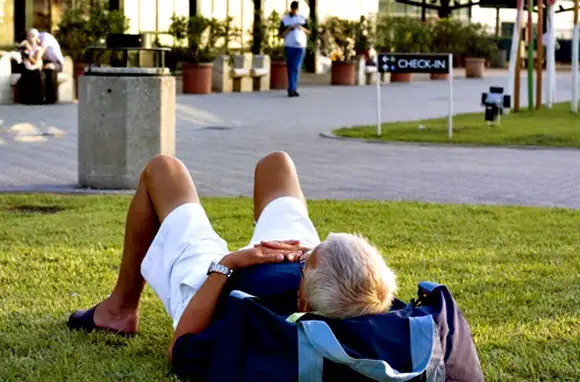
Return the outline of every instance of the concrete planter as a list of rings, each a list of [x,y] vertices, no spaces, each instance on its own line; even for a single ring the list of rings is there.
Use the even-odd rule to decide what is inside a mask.
[[[213,63],[203,63],[199,64],[183,63],[182,69],[183,83],[183,94],[211,94],[212,90],[212,73]]]
[[[271,61],[270,68],[270,88],[277,90],[284,90],[288,88],[288,75],[286,63],[285,61]]]
[[[476,58],[466,57],[465,62],[466,78],[483,78],[485,70],[486,60],[483,58]]]
[[[391,82],[395,82],[410,83],[412,80],[412,73],[392,73],[391,76]]]
[[[331,85],[346,86],[354,86],[356,83],[356,62],[345,62],[333,61],[331,68]]]

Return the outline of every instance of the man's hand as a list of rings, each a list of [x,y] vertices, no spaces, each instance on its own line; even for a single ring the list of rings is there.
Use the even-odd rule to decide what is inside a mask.
[[[294,261],[298,259],[303,252],[293,247],[283,248],[273,248],[261,245],[257,245],[253,248],[239,251],[228,254],[220,261],[221,264],[231,269],[241,269],[256,265],[270,263],[280,263],[286,259],[289,261]]]
[[[263,247],[273,249],[288,251],[292,251],[299,252],[303,254],[312,250],[310,247],[302,246],[298,240],[284,240],[282,241],[263,241],[259,244],[256,244],[255,247]]]

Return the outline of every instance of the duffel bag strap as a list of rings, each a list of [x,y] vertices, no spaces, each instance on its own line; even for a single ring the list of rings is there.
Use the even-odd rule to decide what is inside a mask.
[[[411,357],[413,366],[412,372],[402,373],[394,369],[386,362],[381,360],[361,359],[352,358],[345,352],[340,343],[330,328],[325,322],[315,320],[298,322],[299,382],[323,382],[323,362],[325,358],[335,363],[344,365],[366,377],[381,382],[399,382],[408,381],[424,374],[429,382],[444,382],[444,358],[436,326],[431,316],[411,317],[410,320]]]

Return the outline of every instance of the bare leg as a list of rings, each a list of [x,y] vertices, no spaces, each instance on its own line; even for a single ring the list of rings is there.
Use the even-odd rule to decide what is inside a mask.
[[[289,155],[283,152],[274,152],[266,156],[259,161],[255,169],[254,192],[254,216],[257,221],[265,207],[272,201],[283,196],[290,196],[298,198],[306,205],[306,200],[300,186],[299,180],[295,165]]]
[[[162,222],[173,209],[185,203],[200,203],[198,195],[191,176],[183,164],[177,159],[167,156],[157,156],[150,161],[143,172],[136,192],[129,209],[126,224],[123,254],[118,280],[111,295],[100,304],[95,311],[94,322],[97,327],[107,328],[127,333],[135,333],[138,326],[138,312],[139,300],[145,283],[140,271],[142,261]]]

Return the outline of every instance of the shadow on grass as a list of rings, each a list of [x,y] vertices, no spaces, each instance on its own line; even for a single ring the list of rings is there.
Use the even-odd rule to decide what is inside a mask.
[[[55,214],[65,210],[65,208],[61,206],[51,205],[47,206],[39,205],[18,205],[9,207],[3,209],[3,211],[11,213],[32,214]]]

